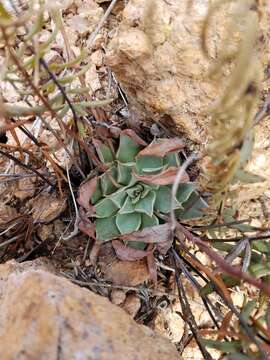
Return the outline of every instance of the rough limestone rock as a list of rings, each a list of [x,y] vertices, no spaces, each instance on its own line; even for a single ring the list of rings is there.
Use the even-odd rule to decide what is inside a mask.
[[[123,18],[116,35],[110,42],[107,57],[107,63],[111,67],[129,99],[131,114],[131,122],[141,121],[148,118],[154,120],[179,133],[184,133],[190,139],[198,143],[203,151],[205,145],[211,138],[211,129],[209,132],[209,118],[207,114],[212,105],[218,100],[224,89],[230,74],[230,68],[225,66],[222,75],[217,80],[209,77],[209,72],[219,55],[222,39],[226,38],[226,29],[231,29],[230,45],[232,49],[235,45],[239,46],[239,41],[242,37],[241,28],[231,22],[231,18],[233,2],[229,2],[218,10],[212,18],[207,39],[207,44],[211,62],[204,56],[201,46],[201,29],[211,0],[130,0],[123,12]],[[259,184],[250,184],[239,187],[239,198],[241,202],[259,198],[263,193],[270,197],[270,175],[269,166],[270,158],[269,145],[269,122],[267,118],[255,127],[255,146],[253,155],[248,166],[249,170],[265,177],[266,181]],[[269,94],[270,84],[270,25],[270,0],[261,0],[249,10],[257,12],[259,25],[256,47],[257,51],[257,58],[261,64],[259,83],[262,91],[261,96],[261,104]]]
[[[216,80],[209,79],[209,70],[219,53],[220,47],[220,42],[224,37],[225,31],[229,26],[231,30],[231,44],[239,44],[239,30],[232,28],[230,4],[221,8],[212,19],[207,39],[208,50],[212,59],[211,63],[204,55],[201,48],[201,29],[209,5],[212,1],[206,0],[130,0],[123,12],[123,19],[119,27],[117,35],[111,40],[107,57],[107,63],[111,67],[129,99],[130,103],[139,113],[140,118],[147,113],[149,118],[162,122],[168,126],[173,123],[178,125],[178,129],[186,134],[191,139],[201,144],[205,143],[209,137],[207,131],[209,121],[206,115],[210,107],[218,98],[222,91],[228,75],[228,70],[224,69],[223,78]],[[264,19],[266,13],[270,14],[269,3],[261,1],[257,9],[261,21],[266,23]],[[269,31],[269,24],[268,31],[265,35],[263,51],[267,52],[263,60],[265,67],[268,62],[270,50],[266,50],[270,42],[267,38]]]
[[[177,351],[169,341],[157,335],[151,330],[143,326],[138,325],[121,309],[110,303],[107,299],[93,293],[47,271],[48,266],[33,262],[21,264],[12,261],[0,266],[0,349],[1,359],[10,360],[60,360],[64,359],[73,360],[118,360],[139,359],[156,360],[179,359]]]

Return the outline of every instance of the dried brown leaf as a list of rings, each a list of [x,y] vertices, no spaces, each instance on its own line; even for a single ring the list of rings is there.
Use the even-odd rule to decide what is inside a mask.
[[[219,333],[217,339],[222,340],[226,334],[226,333],[229,329],[229,328],[233,314],[230,310],[225,316],[221,324],[221,326],[218,332]]]
[[[160,139],[156,142],[149,145],[138,153],[138,156],[152,156],[163,157],[170,152],[177,151],[178,151],[184,148],[184,144],[182,140],[178,138],[174,138],[172,139]]]
[[[147,261],[148,269],[150,277],[150,278],[153,282],[155,289],[157,288],[157,267],[154,256],[153,251],[153,246],[151,245],[149,245],[147,249],[149,252],[151,248],[152,250],[147,257]]]
[[[146,175],[148,176],[143,175],[139,175],[135,173],[133,173],[137,180],[142,181],[149,184],[158,185],[166,185],[173,184],[176,176],[179,170],[179,168],[173,167],[169,167],[169,168],[162,172],[162,173],[154,175]],[[184,183],[189,181],[189,177],[187,173],[185,172],[181,179],[180,183]]]
[[[172,240],[171,232],[171,228],[169,223],[165,223],[167,224],[158,225],[151,227],[146,228],[142,230],[133,232],[129,234],[120,237],[118,238],[124,241],[133,241],[146,243],[151,244],[156,244],[158,249],[160,253],[164,254],[168,251],[171,246]]]
[[[95,224],[91,222],[88,218],[83,218],[85,219],[81,219],[78,224],[78,227],[82,232],[90,237],[95,239]]]
[[[94,209],[92,205],[90,203],[91,198],[96,188],[97,182],[97,177],[95,177],[82,184],[79,189],[79,196],[77,200],[78,203],[87,211],[94,211]]]
[[[127,261],[136,261],[148,256],[152,251],[153,250],[147,251],[137,249],[124,245],[122,241],[118,240],[112,240],[112,245],[115,251],[117,256],[120,260]]]

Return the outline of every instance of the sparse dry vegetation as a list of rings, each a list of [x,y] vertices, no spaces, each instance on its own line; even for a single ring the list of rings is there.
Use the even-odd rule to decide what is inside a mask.
[[[254,225],[255,215],[245,216],[237,196],[237,187],[241,184],[262,182],[267,179],[246,170],[254,144],[254,129],[269,113],[269,97],[261,104],[263,68],[257,51],[258,33],[258,1],[249,0],[211,1],[202,27],[201,50],[211,65],[208,77],[220,82],[224,73],[228,74],[222,94],[208,111],[209,125],[207,145],[198,151],[189,146],[192,142],[176,136],[164,122],[152,125],[130,121],[125,115],[129,109],[128,100],[111,70],[104,62],[107,44],[121,20],[121,13],[127,2],[87,2],[17,1],[0,2],[0,58],[1,62],[0,103],[0,262],[15,258],[20,262],[46,256],[53,262],[59,273],[79,285],[111,298],[117,304],[123,304],[119,299],[132,294],[133,299],[128,309],[138,322],[154,327],[161,304],[171,305],[174,315],[183,321],[180,338],[174,343],[185,360],[185,350],[194,339],[204,359],[224,359],[231,360],[268,359],[270,355],[270,266],[269,217],[266,210],[259,224]],[[208,45],[212,22],[218,11],[230,5],[231,19],[217,50],[216,58],[209,52]],[[200,304],[207,319],[202,327],[198,320],[193,298]],[[146,26],[149,30],[155,1],[150,1]],[[190,15],[195,4],[194,0],[189,3]],[[242,301],[234,299],[238,293]],[[237,35],[232,39],[232,31]]]

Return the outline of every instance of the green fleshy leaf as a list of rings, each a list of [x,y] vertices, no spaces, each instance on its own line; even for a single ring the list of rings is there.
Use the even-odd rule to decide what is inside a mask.
[[[149,215],[151,217],[153,214],[154,204],[156,199],[156,195],[154,191],[150,191],[144,198],[139,200],[136,204],[135,207],[135,211]]]
[[[117,182],[124,185],[129,185],[130,182],[132,177],[131,171],[132,171],[131,167],[129,166],[118,163],[117,168],[118,175],[117,176]]]
[[[141,194],[138,194],[135,198],[131,199],[133,205],[136,206],[134,205],[138,203],[137,202],[141,199]]]
[[[250,158],[250,154],[251,155],[254,143],[254,134],[251,130],[245,137],[243,144],[240,151],[240,159],[239,166],[242,167],[245,165]]]
[[[244,322],[248,322],[249,319],[252,313],[256,307],[257,303],[256,299],[251,301],[247,302],[247,304],[245,304],[241,311],[241,318]]]
[[[239,181],[243,183],[249,184],[250,183],[256,183],[265,181],[265,177],[264,179],[263,177],[249,172],[242,169],[238,169],[236,173],[234,178],[234,182]]]
[[[150,173],[154,173],[159,171],[163,169],[164,165],[163,164],[163,159],[159,157],[151,156],[138,156],[136,159],[136,164],[135,168],[137,173],[139,174]]]
[[[159,224],[159,220],[153,213],[152,217],[149,216],[145,214],[142,214],[142,221],[141,228],[143,229],[147,227],[150,227],[155,226]]]
[[[240,284],[241,280],[239,279],[234,278],[226,274],[222,274],[221,276],[223,281],[227,288],[231,288],[235,286]],[[200,290],[200,294],[203,295],[208,295],[212,293],[216,288],[211,280],[209,283],[202,288]]]
[[[129,214],[134,212],[134,206],[129,196],[127,196],[125,201],[122,207],[119,211],[119,214]]]
[[[117,183],[116,179],[117,177],[117,171],[116,166],[112,166],[109,170],[107,170],[104,174],[100,176],[101,188],[103,195],[108,195],[117,190],[117,188],[111,179],[112,178],[116,181],[114,182]],[[111,178],[109,177],[111,176]]]
[[[149,193],[151,190],[151,188],[149,187],[145,187],[144,185],[144,189],[142,193],[141,194],[140,198],[142,199],[146,197]]]
[[[175,211],[176,217],[178,218],[187,220],[199,218],[203,216],[203,209],[207,207],[207,205],[203,199],[197,193],[193,192],[187,201],[184,203],[182,205],[184,209],[180,209]]]
[[[141,214],[135,212],[131,214],[118,214],[116,217],[116,224],[121,234],[126,234],[139,230],[139,229],[141,225]]]
[[[258,241],[254,241],[252,244],[252,248],[260,252],[261,253],[263,253],[270,254],[270,245],[269,241],[260,240]]]
[[[96,150],[98,154],[99,158],[102,163],[109,163],[113,162],[115,157],[110,147],[107,145],[100,142],[96,148]]]
[[[191,195],[195,190],[196,189],[196,185],[194,183],[190,182],[188,183],[184,183],[179,185],[176,196],[177,199],[180,203],[181,204],[187,201]]]
[[[170,212],[171,206],[171,187],[169,186],[163,185],[165,186],[160,186],[156,193],[155,210],[165,214]]]
[[[128,187],[132,187],[138,184],[138,182],[137,178],[132,175],[131,179],[128,185]]]
[[[126,188],[122,188],[112,194],[107,197],[120,209],[123,205],[126,198],[127,197]]]
[[[255,359],[248,356],[240,353],[233,353],[235,354],[231,354],[226,357],[227,360],[253,360]]]
[[[160,186],[159,188],[156,192],[157,198],[156,196],[155,209],[158,211],[165,214],[170,212],[171,208],[172,190],[172,186],[171,186],[163,185],[165,186]],[[176,200],[175,204],[174,205],[174,209],[178,209],[182,207],[180,203]]]
[[[179,156],[177,153],[175,153],[171,152],[173,153],[168,153],[164,158],[164,166],[171,167],[179,167],[181,164]]]
[[[122,134],[120,137],[120,142],[118,150],[116,156],[119,161],[124,164],[131,163],[135,163],[135,158],[139,151],[141,150],[142,146],[139,145],[134,142],[129,136]]]
[[[257,264],[252,264],[249,269],[249,270],[251,273],[253,275],[258,278],[264,277],[265,276],[270,275],[270,264],[268,263],[255,263]]]
[[[227,209],[224,210],[223,218],[225,223],[228,223],[235,222],[236,218],[234,217],[235,215],[235,211],[227,208]],[[253,229],[253,227],[251,225],[247,224],[236,224],[234,225],[228,225],[227,227],[231,228],[236,229],[242,232],[252,231]],[[229,211],[230,210],[232,211]]]
[[[127,193],[130,198],[133,199],[137,198],[138,196],[142,196],[141,195],[144,190],[144,186],[140,183],[136,184],[136,185],[132,187],[127,189]]]
[[[108,217],[110,218],[97,219],[95,220],[96,230],[96,234],[97,240],[102,241],[107,241],[116,238],[120,235],[120,233],[116,225],[115,217]]]
[[[227,353],[241,351],[242,346],[242,342],[240,341],[227,341],[215,340],[205,339],[201,339],[202,344],[207,347],[217,349],[225,353]]]
[[[98,178],[96,188],[91,198],[91,202],[94,206],[102,197],[102,194],[100,185],[100,181]]]
[[[116,213],[117,209],[118,209],[116,205],[110,199],[107,198],[103,199],[94,205],[96,210],[95,216],[99,218],[104,218],[109,217]]]

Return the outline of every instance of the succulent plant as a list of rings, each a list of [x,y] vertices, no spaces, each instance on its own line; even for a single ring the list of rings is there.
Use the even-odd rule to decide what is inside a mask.
[[[93,216],[96,229],[96,238],[100,241],[107,241],[132,232],[164,223],[164,215],[169,214],[171,207],[171,189],[174,178],[181,164],[178,152],[183,146],[181,139],[156,139],[149,146],[131,130],[125,130],[120,133],[118,147],[110,141],[104,143],[99,140],[93,140],[99,158],[106,170],[97,179],[96,186],[91,198],[91,203],[96,211]],[[177,216],[184,219],[201,216],[201,209],[206,205],[196,191],[195,184],[189,181],[188,175],[185,174],[185,183],[180,184],[174,204]],[[127,245],[141,249],[145,249],[145,244],[133,242]]]

